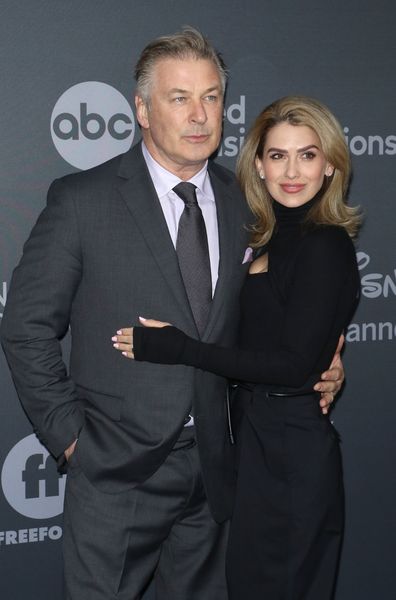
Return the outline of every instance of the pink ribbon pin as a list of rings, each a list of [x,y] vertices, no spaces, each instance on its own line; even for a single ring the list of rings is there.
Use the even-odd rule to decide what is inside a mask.
[[[245,251],[244,258],[242,264],[244,264],[252,262],[253,258],[253,250],[251,247],[247,247]]]

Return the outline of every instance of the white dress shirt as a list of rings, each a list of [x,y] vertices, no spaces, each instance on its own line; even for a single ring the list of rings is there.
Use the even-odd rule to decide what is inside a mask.
[[[143,141],[142,144],[142,152],[159,199],[172,241],[176,249],[177,234],[179,221],[185,206],[183,200],[172,190],[182,180],[164,168],[152,157]],[[188,181],[196,186],[197,202],[201,209],[205,223],[208,241],[212,283],[212,297],[213,297],[218,277],[219,257],[219,246],[217,216],[214,193],[211,184],[206,162],[204,167]]]

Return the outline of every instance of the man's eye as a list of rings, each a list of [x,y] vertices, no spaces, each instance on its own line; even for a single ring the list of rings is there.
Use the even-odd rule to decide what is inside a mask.
[[[206,100],[208,100],[210,102],[216,102],[218,98],[216,95],[208,95],[207,97],[206,95]]]
[[[173,98],[173,101],[176,103],[183,103],[186,99],[186,97],[180,96],[178,97]]]

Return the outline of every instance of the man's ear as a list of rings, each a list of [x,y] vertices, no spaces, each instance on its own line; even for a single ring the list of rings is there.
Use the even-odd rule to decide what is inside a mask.
[[[143,129],[149,129],[148,109],[147,105],[141,96],[135,95],[135,99],[136,117],[139,124]]]

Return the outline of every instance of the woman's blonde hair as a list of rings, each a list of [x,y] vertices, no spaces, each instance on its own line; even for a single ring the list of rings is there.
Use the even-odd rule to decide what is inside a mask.
[[[308,126],[318,135],[326,159],[334,168],[333,175],[324,178],[320,199],[310,210],[307,216],[307,221],[316,224],[328,224],[343,226],[352,238],[356,234],[361,220],[358,207],[353,208],[346,205],[346,197],[350,178],[351,166],[349,153],[342,129],[338,121],[325,105],[314,99],[302,96],[287,96],[272,103],[260,113],[250,130],[240,154],[237,166],[237,176],[248,203],[257,220],[252,227],[252,247],[263,246],[271,238],[275,224],[275,218],[272,206],[272,200],[266,188],[265,181],[259,178],[255,162],[256,158],[262,158],[267,135],[270,129],[279,124],[285,122],[294,126]]]

